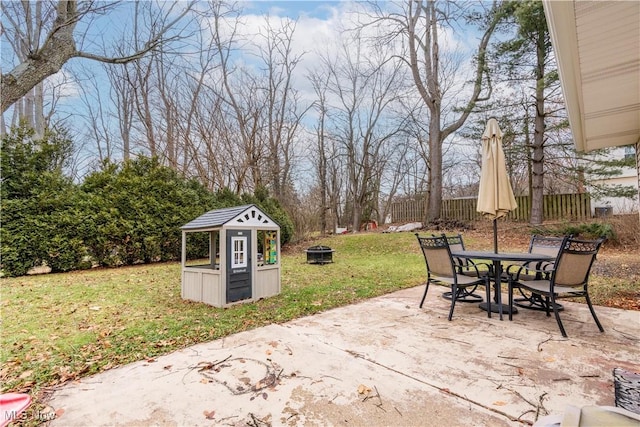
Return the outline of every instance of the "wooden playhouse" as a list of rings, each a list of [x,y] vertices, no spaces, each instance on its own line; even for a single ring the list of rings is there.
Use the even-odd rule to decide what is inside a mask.
[[[206,213],[181,227],[182,232],[181,295],[183,299],[202,302],[217,307],[224,307],[235,303],[251,301],[279,294],[281,290],[280,237],[280,226],[254,204],[214,210]],[[209,247],[208,259],[187,260],[188,237],[196,239],[196,232],[202,240],[202,234],[208,235]]]

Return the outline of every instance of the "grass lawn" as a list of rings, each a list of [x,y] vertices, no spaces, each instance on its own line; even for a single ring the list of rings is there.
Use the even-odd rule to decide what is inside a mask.
[[[222,309],[182,300],[180,296],[180,264],[172,263],[13,278],[0,280],[2,325],[1,330],[0,378],[3,392],[28,392],[35,396],[50,386],[137,360],[152,358],[195,343],[212,340],[237,332],[273,323],[279,323],[423,283],[425,279],[425,265],[413,233],[366,233],[328,237],[311,243],[327,245],[335,249],[334,263],[321,266],[307,264],[304,250],[288,250],[282,257],[282,293],[272,298]],[[631,289],[633,285],[617,278],[595,276],[593,282],[595,304],[601,304],[617,292]],[[483,242],[465,236],[466,247],[481,248]],[[524,246],[504,249],[525,250]]]

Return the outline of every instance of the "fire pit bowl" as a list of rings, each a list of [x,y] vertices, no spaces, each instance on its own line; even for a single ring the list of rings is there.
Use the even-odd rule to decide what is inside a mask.
[[[307,263],[312,264],[324,264],[333,262],[332,257],[334,250],[327,246],[318,245],[310,247],[306,250],[307,258]]]

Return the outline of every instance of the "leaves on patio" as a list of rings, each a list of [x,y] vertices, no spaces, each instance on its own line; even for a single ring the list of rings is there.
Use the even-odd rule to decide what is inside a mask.
[[[358,387],[358,394],[362,395],[366,395],[370,393],[372,390],[372,389],[362,384],[361,383]]]

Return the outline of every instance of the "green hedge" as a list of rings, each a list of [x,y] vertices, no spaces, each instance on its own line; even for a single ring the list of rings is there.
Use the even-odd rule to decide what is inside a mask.
[[[2,161],[2,191],[1,266],[3,275],[14,276],[25,275],[31,268],[46,264],[55,272],[60,272],[91,267],[92,265],[113,266],[176,260],[181,256],[181,226],[211,209],[254,203],[280,224],[282,244],[290,241],[294,228],[290,219],[275,199],[271,198],[266,190],[260,189],[253,195],[237,195],[226,189],[213,194],[197,181],[184,179],[172,169],[161,165],[157,159],[142,157],[120,164],[105,162],[101,170],[88,175],[79,186],[63,175],[64,159],[69,156],[72,145],[64,132],[51,132],[40,140],[35,140],[32,132],[22,126],[3,138]],[[189,239],[188,254],[198,257],[208,254],[208,240],[205,235]]]

